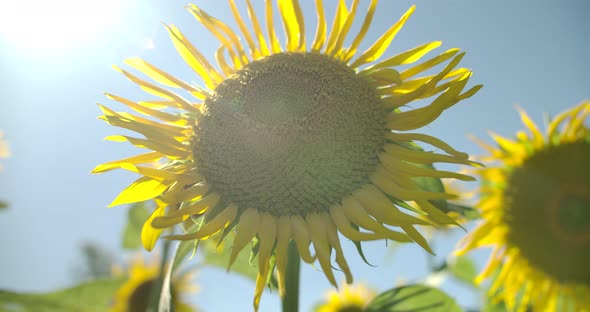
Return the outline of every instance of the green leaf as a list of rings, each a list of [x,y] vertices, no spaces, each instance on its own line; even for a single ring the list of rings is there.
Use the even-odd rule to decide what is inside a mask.
[[[218,249],[218,243],[213,240],[201,241],[201,250],[203,257],[203,264],[221,268],[225,270],[228,265],[231,252],[231,247],[225,242],[221,244]],[[250,264],[250,255],[247,251],[248,247],[247,245],[238,255],[231,267],[231,272],[236,272],[254,281],[255,281],[258,273],[258,269]],[[235,234],[231,233],[230,236]]]
[[[134,250],[139,248],[142,246],[141,241],[141,232],[144,222],[149,218],[150,214],[146,207],[145,202],[139,202],[141,203],[136,203],[131,206],[128,211],[128,221],[126,225],[123,233],[122,242],[122,247],[125,249]]]
[[[111,277],[111,272],[113,264],[113,258],[110,252],[94,242],[84,242],[81,247],[80,250],[83,260],[79,266],[74,272],[76,276],[80,278],[78,281],[85,281],[91,279],[99,279]]]
[[[192,258],[195,254],[195,253],[200,241],[198,240],[190,240],[188,241],[181,241],[177,247],[173,262],[172,270],[175,271],[177,267],[181,266],[180,265],[186,257],[190,254],[190,258]]]
[[[477,274],[477,269],[473,261],[469,257],[465,256],[461,256],[450,260],[448,263],[447,269],[454,277],[463,282],[471,286],[477,286],[474,282]]]
[[[473,207],[455,203],[447,202],[447,208],[449,211],[453,211],[458,213],[462,215],[468,219],[469,220],[475,220],[480,218],[481,216],[477,209],[473,208]]]
[[[413,311],[420,312],[461,312],[462,310],[453,299],[439,289],[416,284],[391,289],[380,294],[370,302],[366,309],[367,312],[394,312],[392,311],[405,312]]]
[[[0,311],[6,311],[23,312],[27,311],[46,312],[76,312],[80,311],[97,312],[107,311],[112,301],[114,294],[119,287],[124,283],[125,279],[102,279],[88,282],[63,290],[44,294],[28,293],[19,293],[10,291],[0,290]]]

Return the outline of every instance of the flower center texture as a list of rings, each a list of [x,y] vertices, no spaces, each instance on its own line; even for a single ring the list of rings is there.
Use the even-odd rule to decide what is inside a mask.
[[[150,292],[155,283],[155,280],[150,279],[138,285],[129,298],[128,309],[129,312],[136,312],[147,311],[149,304]]]
[[[193,144],[194,158],[199,171],[213,190],[220,193],[226,204],[233,203],[243,208],[252,208],[278,216],[289,215],[306,215],[312,212],[327,212],[331,206],[339,204],[342,199],[368,182],[368,176],[378,163],[377,155],[384,143],[386,113],[380,105],[380,99],[371,83],[358,75],[345,64],[328,56],[315,53],[281,53],[250,63],[220,84],[206,100],[194,131]]]
[[[590,157],[590,144],[586,142],[577,142],[548,148],[537,153],[525,161],[523,165],[515,170],[510,177],[505,195],[507,210],[505,221],[510,225],[509,240],[518,247],[530,263],[540,268],[546,273],[563,282],[585,283],[590,286],[590,213],[590,167],[585,165]]]

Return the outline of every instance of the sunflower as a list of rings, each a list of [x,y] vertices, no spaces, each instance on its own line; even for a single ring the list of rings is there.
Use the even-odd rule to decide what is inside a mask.
[[[3,131],[0,130],[0,158],[6,158],[10,156],[9,148],[8,147],[8,143],[3,139],[3,135],[4,137]],[[7,203],[1,200],[0,201],[0,208],[5,208],[9,205]],[[2,169],[2,164],[0,164],[0,172]]]
[[[128,276],[127,280],[117,291],[114,297],[114,302],[110,312],[146,312],[149,305],[150,291],[156,280],[160,274],[160,264],[156,262],[152,263],[145,263],[144,259],[140,257],[133,260],[128,268],[114,267],[113,274],[115,277]],[[186,312],[197,311],[192,307],[182,300],[182,295],[187,293],[196,291],[196,287],[191,284],[192,275],[190,271],[186,271],[181,274],[174,275],[172,279],[170,288],[173,306],[175,311]]]
[[[117,135],[108,137],[110,141],[125,141],[151,152],[99,165],[92,172],[99,173],[118,168],[138,173],[141,177],[120,193],[111,205],[154,199],[158,206],[143,227],[142,240],[146,249],[151,250],[164,229],[180,224],[187,226],[197,221],[201,226],[197,231],[167,238],[181,240],[204,239],[220,231],[224,235],[235,229],[230,266],[240,250],[255,238],[259,273],[256,283],[254,305],[256,310],[268,276],[277,267],[279,294],[284,295],[288,244],[293,241],[301,258],[309,264],[317,260],[328,280],[335,286],[330,253],[335,252],[335,260],[350,284],[352,276],[341,248],[338,233],[356,242],[383,239],[405,242],[415,241],[425,249],[432,251],[414,225],[455,224],[454,220],[435,207],[431,201],[452,198],[449,194],[419,189],[414,177],[473,179],[465,175],[434,169],[429,165],[436,162],[471,164],[466,155],[433,136],[408,131],[428,125],[446,109],[476,93],[481,86],[463,91],[471,75],[470,69],[457,67],[464,54],[453,48],[419,63],[423,56],[439,46],[441,42],[427,43],[380,61],[386,49],[414,10],[414,5],[363,53],[357,51],[372,22],[378,1],[371,1],[358,34],[347,37],[359,9],[359,0],[349,6],[340,0],[329,32],[322,1],[316,1],[317,29],[314,39],[306,38],[304,18],[300,4],[294,0],[278,0],[278,19],[271,0],[265,2],[264,23],[260,20],[250,1],[246,1],[247,20],[233,1],[229,2],[239,33],[193,4],[187,7],[190,13],[222,43],[215,53],[216,67],[173,25],[166,26],[175,47],[184,60],[200,77],[203,85],[197,86],[184,82],[138,58],[127,59],[126,63],[151,78],[150,82],[117,67],[126,77],[159,99],[137,102],[111,94],[107,96],[148,117],[142,117],[100,106],[106,123],[140,133],[144,138]],[[287,43],[282,47],[275,30],[275,19],[282,21]],[[427,152],[413,141],[428,143],[444,153]],[[440,72],[430,73],[435,65],[446,63]],[[186,97],[174,92],[173,87],[187,92]],[[163,166],[144,165],[163,160]],[[418,209],[411,208],[405,201],[416,203]],[[415,215],[428,215],[427,222]],[[408,103],[423,104],[410,109]],[[271,266],[271,257],[277,261]]]
[[[362,284],[350,285],[345,284],[339,291],[330,290],[327,295],[327,300],[318,306],[315,310],[317,312],[362,312],[370,301],[375,297],[375,293],[369,289],[366,285]]]
[[[535,311],[590,311],[590,218],[590,130],[584,123],[590,113],[590,102],[585,102],[557,116],[550,121],[547,131],[544,135],[524,111],[520,110],[520,116],[530,133],[518,132],[514,140],[491,134],[498,147],[479,142],[491,154],[482,159],[490,164],[487,168],[476,170],[482,181],[479,191],[480,199],[476,205],[483,217],[483,222],[463,240],[459,255],[484,245],[494,246],[488,265],[476,280],[479,282],[497,273],[489,293],[499,300],[504,300],[511,310],[525,311],[530,306]]]
[[[9,157],[10,154],[7,141],[4,140],[4,135],[3,131],[0,130],[0,158],[5,158]],[[2,169],[2,167],[0,164],[0,169]]]

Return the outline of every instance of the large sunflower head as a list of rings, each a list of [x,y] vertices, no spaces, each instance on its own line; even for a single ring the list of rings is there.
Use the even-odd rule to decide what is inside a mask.
[[[112,312],[142,312],[147,311],[149,304],[150,293],[160,275],[160,264],[156,262],[152,263],[146,263],[143,258],[137,258],[130,262],[129,267],[113,267],[113,275],[117,277],[127,277],[126,282],[116,291],[113,301],[113,305],[110,310]],[[181,274],[175,274],[172,278],[170,288],[172,303],[175,311],[186,312],[192,312],[197,310],[182,300],[183,296],[190,292],[196,292],[196,287],[191,284],[192,274],[190,271],[186,271]]]
[[[317,312],[364,312],[366,307],[376,294],[364,284],[358,284],[350,285],[344,284],[342,288],[338,290],[330,290],[327,294],[326,301],[317,306],[315,310]]]
[[[464,54],[453,48],[426,60],[421,59],[442,43],[430,42],[385,59],[380,59],[395,36],[414,11],[413,6],[363,53],[358,50],[376,12],[377,1],[371,1],[357,33],[351,32],[351,26],[360,13],[359,0],[349,5],[339,0],[332,26],[328,27],[322,1],[316,1],[317,30],[314,38],[306,38],[303,13],[298,0],[279,0],[277,15],[271,0],[266,0],[263,20],[259,18],[250,1],[246,1],[247,19],[233,1],[229,2],[239,33],[193,4],[187,7],[190,13],[222,43],[215,54],[216,67],[173,24],[166,27],[179,54],[202,80],[199,86],[184,82],[138,58],[130,58],[126,63],[151,78],[152,83],[117,67],[125,76],[159,99],[136,102],[119,96],[106,95],[147,117],[117,112],[100,105],[107,123],[137,132],[144,137],[112,136],[108,140],[125,141],[150,151],[144,154],[100,165],[93,170],[94,174],[121,167],[142,176],[118,196],[111,205],[154,199],[158,206],[144,226],[141,240],[150,251],[163,230],[177,224],[190,225],[196,220],[202,225],[197,231],[167,238],[183,240],[204,239],[218,232],[225,236],[231,229],[236,231],[230,262],[234,260],[239,251],[256,237],[259,274],[256,284],[254,304],[256,308],[271,269],[270,258],[275,256],[280,294],[284,294],[284,282],[288,244],[293,240],[302,259],[310,264],[317,259],[329,281],[335,285],[330,253],[335,252],[335,261],[351,283],[352,277],[341,248],[338,233],[356,242],[380,239],[390,239],[402,242],[414,241],[430,252],[425,240],[414,225],[455,224],[454,220],[436,208],[432,201],[451,198],[449,194],[421,189],[415,181],[415,177],[471,179],[471,177],[451,172],[435,170],[430,164],[438,162],[469,164],[468,156],[433,136],[410,132],[432,122],[446,109],[476,93],[481,86],[465,90],[471,71],[457,66]],[[278,39],[275,22],[283,23],[286,41],[284,45]],[[445,153],[427,152],[413,141],[426,143]],[[170,89],[186,90],[190,99],[182,96]],[[155,161],[163,161],[164,165],[157,167],[150,165]],[[436,74],[433,67],[446,63]]]
[[[509,139],[493,134],[497,147],[481,143],[491,154],[483,159],[489,162],[488,168],[476,170],[482,181],[477,206],[483,217],[483,223],[465,238],[460,253],[485,245],[495,246],[488,265],[478,278],[479,281],[498,273],[490,290],[498,299],[504,300],[509,308],[524,311],[530,306],[536,311],[588,311],[590,307],[590,199],[590,129],[584,124],[590,114],[590,102],[585,102],[557,116],[550,121],[546,133],[541,132],[523,110],[520,117],[531,133],[518,132],[515,139]]]

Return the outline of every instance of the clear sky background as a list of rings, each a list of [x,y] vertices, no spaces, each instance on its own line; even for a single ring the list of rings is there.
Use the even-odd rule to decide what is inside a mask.
[[[198,80],[174,50],[161,21],[178,25],[207,56],[219,45],[183,8],[187,0],[107,1],[76,1],[77,5],[59,8],[60,1],[51,1],[52,7],[31,6],[27,9],[16,7],[18,2],[0,0],[0,127],[11,144],[12,158],[1,161],[5,169],[0,174],[0,198],[11,202],[10,210],[0,213],[0,288],[22,291],[46,291],[72,285],[72,267],[80,261],[79,246],[85,241],[93,241],[112,250],[121,258],[127,254],[120,250],[120,238],[126,216],[126,207],[105,208],[119,192],[137,177],[123,170],[94,177],[88,173],[97,164],[131,155],[138,151],[123,143],[103,142],[102,137],[122,132],[95,118],[101,114],[95,103],[99,102],[117,110],[123,108],[101,95],[106,91],[136,100],[149,98],[138,87],[110,68],[112,64],[122,65],[126,57],[139,56],[189,82]],[[589,21],[590,4],[585,0],[550,1],[526,0],[517,1],[431,0],[382,0],[364,44],[365,48],[377,38],[415,2],[418,8],[388,49],[386,57],[435,39],[444,41],[438,53],[457,46],[468,52],[461,65],[473,69],[472,84],[486,85],[477,95],[448,110],[422,132],[436,135],[460,150],[479,155],[483,151],[466,136],[470,134],[487,139],[488,129],[507,136],[523,128],[515,111],[516,103],[526,109],[534,120],[541,123],[544,112],[555,114],[590,97]],[[382,242],[366,244],[367,257],[376,267],[370,267],[363,263],[350,242],[344,240],[345,252],[357,281],[364,281],[378,290],[384,290],[403,280],[410,281],[423,278],[428,268],[424,252],[413,244],[393,251]],[[251,309],[253,282],[215,269],[202,269],[195,280],[202,288],[191,300],[207,311],[247,311]],[[301,311],[308,311],[330,286],[320,271],[304,264],[302,272]],[[475,308],[480,298],[457,283],[445,283],[445,288],[463,305]],[[224,1],[194,1],[211,14],[235,26],[228,7]],[[459,231],[446,235],[435,242],[436,252],[444,259],[463,233]],[[279,307],[279,296],[267,292],[263,296],[260,311],[276,311]],[[309,36],[315,29],[315,12],[312,1],[303,0]],[[326,15],[331,21],[336,1],[326,0]],[[487,253],[476,253],[475,257],[481,267]],[[261,8],[261,1],[254,0],[256,7]],[[369,1],[362,1],[361,7],[365,9]]]

